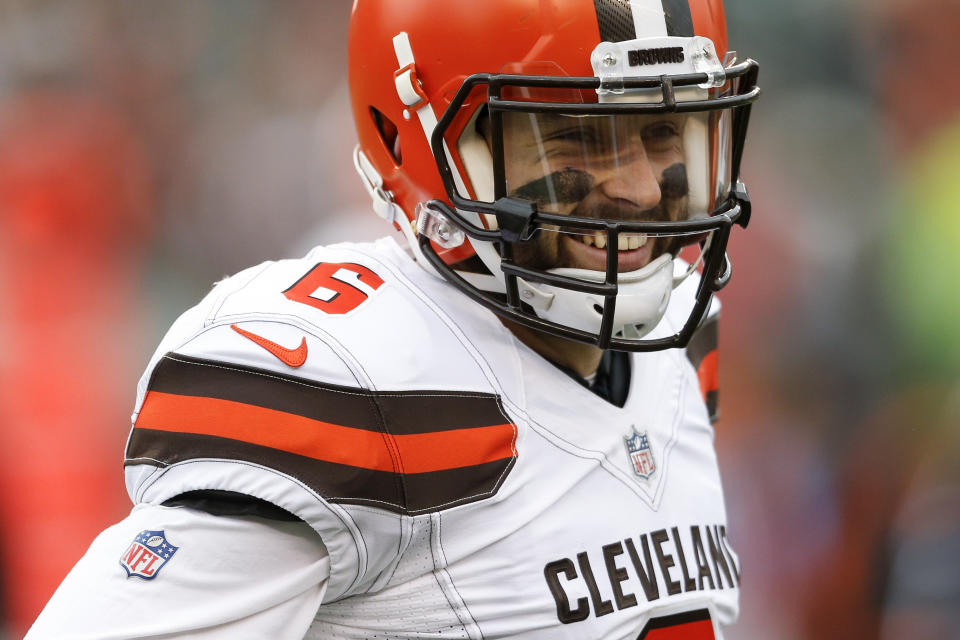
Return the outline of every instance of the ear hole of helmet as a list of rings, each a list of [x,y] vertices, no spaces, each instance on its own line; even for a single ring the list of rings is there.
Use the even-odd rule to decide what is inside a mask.
[[[390,154],[398,167],[402,164],[402,152],[398,128],[388,117],[374,107],[370,105],[370,112],[379,133],[381,141],[386,149]]]

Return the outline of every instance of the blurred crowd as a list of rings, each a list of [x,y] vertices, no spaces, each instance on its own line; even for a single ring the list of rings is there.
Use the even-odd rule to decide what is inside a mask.
[[[960,0],[827,0],[746,2],[726,0],[731,42],[742,55],[760,60],[764,96],[753,112],[744,170],[755,206],[751,227],[731,240],[735,278],[725,293],[721,340],[721,417],[716,434],[734,542],[744,567],[741,621],[729,638],[893,640],[960,637],[960,251],[960,87],[951,63],[960,51]],[[120,465],[137,379],[168,324],[223,276],[263,260],[302,253],[315,244],[376,237],[391,232],[372,212],[350,162],[353,137],[345,75],[347,0],[170,0],[160,3],[114,0],[0,0],[0,603],[0,639],[19,638],[96,533],[129,511]]]

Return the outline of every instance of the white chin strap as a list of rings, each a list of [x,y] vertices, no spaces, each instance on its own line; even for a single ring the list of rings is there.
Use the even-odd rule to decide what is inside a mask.
[[[666,311],[673,289],[692,272],[693,267],[675,279],[672,255],[664,254],[641,269],[619,275],[613,327],[614,336],[625,338],[641,338],[652,330],[660,321]],[[518,278],[521,299],[534,309],[539,318],[592,333],[600,332],[605,298],[601,295],[578,292],[546,284],[533,284]],[[604,272],[575,268],[554,268],[549,273],[601,284],[605,278]]]

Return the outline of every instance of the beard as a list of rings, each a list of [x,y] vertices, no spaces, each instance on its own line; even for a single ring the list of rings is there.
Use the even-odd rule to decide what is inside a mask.
[[[593,177],[588,173],[571,169],[555,173],[522,186],[513,193],[522,197],[539,196],[547,184],[551,185],[551,193],[558,203],[576,204],[566,215],[583,218],[630,222],[673,222],[689,219],[689,191],[685,165],[678,163],[665,169],[659,182],[662,200],[653,208],[643,209],[626,200],[612,199],[594,187]],[[585,231],[572,229],[565,231],[561,226],[541,229],[530,241],[512,244],[514,262],[520,266],[541,270],[578,266],[570,255],[562,239],[565,234],[575,239],[583,235]],[[647,241],[653,243],[648,263],[668,252],[675,257],[682,247],[696,239],[683,236],[650,236]],[[555,203],[543,203],[554,207]]]

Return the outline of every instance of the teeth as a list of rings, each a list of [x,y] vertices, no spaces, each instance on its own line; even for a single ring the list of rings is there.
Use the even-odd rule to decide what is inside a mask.
[[[618,250],[622,251],[638,249],[646,245],[648,238],[647,234],[623,234],[618,237]],[[605,248],[607,244],[607,236],[604,234],[597,233],[593,234],[580,236],[581,241],[589,246],[594,246],[598,248]]]
[[[637,249],[646,245],[648,238],[646,234],[637,234],[633,235],[627,235],[626,237],[628,240],[628,249],[632,250]]]

